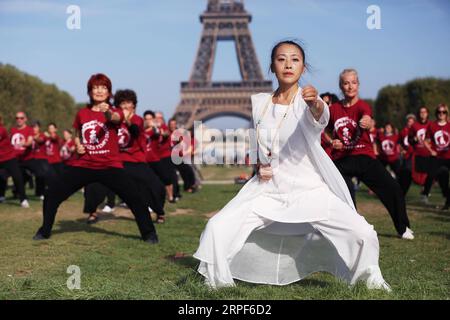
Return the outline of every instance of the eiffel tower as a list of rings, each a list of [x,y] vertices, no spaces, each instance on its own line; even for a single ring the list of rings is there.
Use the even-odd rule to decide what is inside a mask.
[[[208,0],[207,10],[200,16],[200,22],[204,25],[194,65],[188,82],[181,82],[181,100],[176,109],[174,116],[179,124],[187,129],[192,127],[195,121],[204,121],[219,116],[235,116],[246,119],[251,121],[251,103],[250,96],[255,93],[272,91],[272,82],[264,79],[261,70],[256,54],[248,25],[251,21],[251,16],[244,8],[243,0]],[[211,78],[215,57],[217,41],[229,40],[234,41],[242,80],[238,82],[212,82]]]

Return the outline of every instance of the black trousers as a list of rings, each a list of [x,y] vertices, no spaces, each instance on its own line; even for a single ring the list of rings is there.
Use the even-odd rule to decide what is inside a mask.
[[[51,180],[44,200],[43,211],[43,224],[38,232],[46,237],[50,236],[58,208],[62,202],[82,187],[95,182],[101,183],[113,191],[125,201],[135,217],[142,239],[147,240],[156,231],[151,219],[146,205],[141,198],[138,189],[126,172],[122,169],[116,168],[110,168],[102,170],[98,170],[68,166],[62,175],[57,179]]]
[[[350,191],[353,200],[356,206],[355,192],[353,188],[352,177],[357,177],[371,189],[379,198],[388,211],[393,221],[396,230],[399,235],[403,234],[410,225],[406,210],[405,200],[402,189],[399,184],[388,172],[379,161],[368,156],[361,155],[349,156],[335,161],[336,166],[344,178]]]
[[[124,162],[124,170],[136,186],[139,191],[139,195],[147,205],[151,207],[158,216],[165,215],[164,209],[164,205],[166,193],[164,186],[154,172],[148,167],[146,163],[140,163]],[[100,183],[96,183],[86,186],[84,195],[85,201],[83,212],[88,213],[92,213],[96,211],[98,206],[103,202],[110,192],[110,190]]]
[[[446,198],[446,204],[450,204],[449,178],[450,159],[441,159],[433,157],[433,159],[431,162],[428,174],[428,178],[433,182],[436,178],[437,179],[443,196]],[[428,195],[431,188],[432,187],[428,188],[428,185],[426,185],[427,189],[426,190],[424,186],[424,191],[423,193]]]
[[[184,189],[185,191],[193,187],[194,187],[196,181],[194,172],[191,166],[187,164],[183,163],[180,164],[176,165],[175,164],[176,171],[177,169],[180,174],[181,178],[183,179],[184,185]]]
[[[148,165],[159,178],[163,183],[166,186],[173,184],[174,171],[173,164],[170,157],[169,158],[165,158],[167,159],[163,161],[162,160],[154,162],[149,162]]]
[[[4,197],[6,191],[8,174],[12,177],[14,184],[16,192],[18,195],[21,202],[26,199],[25,189],[24,184],[23,177],[19,165],[18,160],[15,158],[4,162],[0,162],[0,168],[4,173],[0,178],[0,196]]]
[[[410,159],[403,159],[401,160],[401,164],[399,172],[398,181],[402,189],[405,196],[408,192],[412,182],[412,158],[408,158]]]
[[[36,179],[35,190],[35,195],[40,196],[44,195],[50,180],[56,178],[54,170],[50,166],[46,159],[32,159],[28,160],[19,162],[19,165],[22,171],[22,175],[25,176],[27,170],[31,172],[35,177]]]

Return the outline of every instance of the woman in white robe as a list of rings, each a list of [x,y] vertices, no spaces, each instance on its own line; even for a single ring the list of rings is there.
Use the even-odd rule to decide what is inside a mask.
[[[310,85],[300,89],[298,82],[305,69],[305,55],[300,45],[291,41],[277,43],[273,50],[271,69],[278,79],[279,86],[274,95],[263,93],[252,96],[252,110],[256,136],[259,167],[258,172],[222,210],[209,220],[201,236],[199,248],[193,256],[201,261],[198,270],[205,278],[207,284],[214,288],[234,285],[234,279],[263,284],[284,285],[300,280],[314,272],[325,271],[330,273],[352,285],[360,280],[366,282],[368,288],[390,290],[389,285],[384,281],[378,264],[379,246],[377,235],[372,226],[357,213],[345,182],[339,172],[320,145],[320,134],[327,124],[329,117],[328,107],[317,95],[317,90]]]

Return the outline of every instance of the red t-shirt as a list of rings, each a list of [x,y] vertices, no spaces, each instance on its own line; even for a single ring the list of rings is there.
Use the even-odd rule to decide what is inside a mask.
[[[5,127],[1,126],[0,127],[0,162],[4,162],[12,159],[16,157],[16,153],[10,142],[9,135]]]
[[[373,147],[368,130],[362,129],[359,125],[360,119],[365,115],[372,116],[371,106],[362,100],[358,100],[355,104],[349,107],[345,107],[341,101],[330,106],[330,119],[328,125],[329,130],[333,132],[333,138],[341,140],[343,144],[343,149],[340,150],[334,149],[332,153],[333,159],[339,159],[347,156],[366,155],[375,158]]]
[[[321,137],[321,145],[322,147],[330,158],[331,158],[331,156],[333,149],[332,145],[329,143],[329,139],[327,138],[326,137],[324,132],[322,132]]]
[[[392,163],[398,160],[400,155],[398,147],[399,139],[399,135],[397,134],[393,134],[388,136],[382,133],[381,132],[378,136],[380,155],[380,159],[389,163]]]
[[[154,132],[153,128],[149,128],[145,131],[146,143],[146,161],[149,162],[156,162],[160,161],[161,158],[160,158],[158,150],[159,146],[159,140],[160,136]]]
[[[167,137],[160,136],[158,152],[160,159],[164,158],[171,157],[171,133],[167,125],[163,124],[160,128],[161,132],[169,132],[169,136]]]
[[[432,144],[432,148],[437,152],[437,157],[443,159],[450,159],[450,122],[443,125],[439,125],[436,120],[436,122],[430,122],[427,132],[427,138],[431,139]]]
[[[72,152],[71,150],[74,146],[75,148],[75,142],[72,139],[65,141],[60,150],[60,156],[64,163],[70,164],[70,161],[76,158],[76,156],[75,151]]]
[[[40,133],[39,135],[39,139],[43,142],[38,143],[36,140],[33,140],[32,148],[33,158],[36,159],[48,159],[46,151],[46,144],[48,140],[44,133]]]
[[[77,154],[77,157],[69,164],[73,166],[95,169],[124,168],[119,153],[118,137],[117,132],[121,124],[117,125],[112,122],[107,120],[103,112],[92,111],[90,107],[88,106],[78,111],[73,124],[73,127],[80,132],[81,141],[86,151],[83,155]],[[111,107],[111,110],[120,114],[120,122],[123,122],[123,112],[119,109]]]
[[[428,157],[431,156],[430,152],[426,148],[423,143],[422,141],[426,138],[428,127],[430,122],[428,121],[424,124],[423,124],[418,121],[415,121],[409,131],[409,133],[410,141],[416,137],[417,141],[413,146],[414,152],[416,156]]]
[[[32,146],[24,147],[23,144],[27,142],[29,136],[34,136],[33,128],[29,126],[25,126],[24,128],[20,129],[16,127],[12,127],[10,130],[11,144],[15,150],[18,160],[21,161],[31,160],[33,158],[32,151]]]
[[[406,127],[402,129],[400,133],[400,144],[405,151],[405,153],[403,157],[407,160],[407,159],[411,158],[412,155],[414,150],[412,146],[410,145],[409,140],[409,130],[411,130],[407,127]]]
[[[54,137],[56,138],[48,138],[46,142],[46,152],[49,164],[61,163],[62,159],[60,155],[60,150],[62,143],[62,139],[58,136]]]
[[[146,162],[146,141],[143,124],[143,120],[139,115],[134,114],[130,121],[132,125],[136,125],[139,130],[139,134],[137,138],[133,138],[131,134],[128,129],[128,126],[124,123],[122,123],[118,131],[118,140],[122,161],[127,162]]]

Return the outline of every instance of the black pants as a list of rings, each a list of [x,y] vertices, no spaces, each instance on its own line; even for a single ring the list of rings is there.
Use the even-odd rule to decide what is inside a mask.
[[[396,231],[401,235],[406,231],[406,227],[410,226],[406,210],[405,200],[402,189],[399,184],[388,172],[379,161],[368,156],[361,155],[350,156],[334,161],[345,180],[350,191],[353,200],[356,206],[355,192],[353,188],[352,177],[356,176],[364,183],[377,195],[388,211],[393,221]]]
[[[412,181],[412,158],[408,158],[410,159],[403,159],[401,160],[401,164],[399,172],[398,181],[402,189],[405,196],[408,192]]]
[[[161,182],[159,178],[155,173],[146,163],[142,163],[124,162],[124,169],[128,176],[130,176],[135,182],[139,189],[142,198],[147,200],[147,205],[150,206],[155,213],[160,216],[165,214],[164,210],[164,206],[166,194],[165,186]]]
[[[446,198],[446,203],[450,205],[450,193],[448,183],[449,185],[449,179],[450,159],[439,159],[433,157],[428,174],[428,176],[432,182],[437,179],[443,196]],[[426,190],[424,187],[424,194],[428,194],[431,188],[428,189],[428,184]]]
[[[176,165],[175,166],[176,170],[179,172],[184,183],[184,190],[192,189],[194,186],[196,181],[194,172],[191,166],[187,164],[183,163],[180,164]]]
[[[427,172],[427,177],[425,181],[423,189],[422,194],[423,195],[429,196],[432,186],[437,174],[437,172],[441,165],[442,159],[439,159],[435,157],[429,157],[427,161],[428,161]]]
[[[5,196],[8,174],[12,177],[14,184],[16,192],[18,195],[21,202],[26,199],[25,189],[23,179],[22,173],[21,173],[18,161],[15,157],[12,159],[4,162],[0,162],[0,168],[5,174],[0,177],[0,196],[3,197]]]
[[[166,187],[174,183],[173,182],[174,172],[176,176],[176,174],[173,167],[173,163],[171,161],[170,157],[163,161],[162,160],[154,162],[149,162],[148,165],[159,178],[163,183]]]
[[[142,239],[147,240],[152,234],[156,232],[146,205],[141,198],[138,190],[135,184],[123,169],[113,168],[98,170],[69,166],[59,178],[51,181],[44,200],[43,211],[43,226],[37,231],[46,237],[49,237],[53,226],[57,210],[61,203],[82,187],[95,182],[101,183],[111,189],[125,201],[135,217],[135,219],[140,231]]]
[[[18,163],[22,171],[22,175],[24,176],[26,175],[25,171],[27,170],[31,172],[35,176],[36,180],[35,189],[35,195],[40,196],[44,195],[48,184],[50,179],[55,179],[55,173],[51,167],[46,159],[32,159],[24,161]]]

